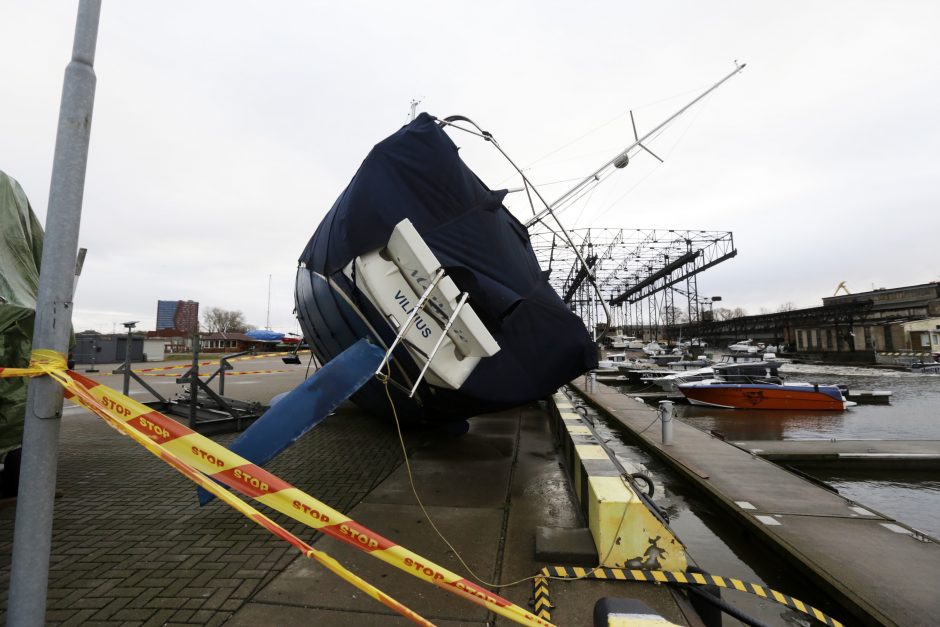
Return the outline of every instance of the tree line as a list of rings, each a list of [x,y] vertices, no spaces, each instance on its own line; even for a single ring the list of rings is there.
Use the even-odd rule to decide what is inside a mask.
[[[203,324],[206,331],[210,333],[244,333],[257,327],[247,324],[243,312],[234,310],[228,310],[217,307],[212,307],[203,312]]]

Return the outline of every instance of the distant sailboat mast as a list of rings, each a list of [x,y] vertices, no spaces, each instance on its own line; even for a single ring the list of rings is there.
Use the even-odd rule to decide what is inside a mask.
[[[271,281],[272,275],[269,273],[268,290],[267,306],[266,321],[266,329],[271,331],[270,320],[270,312],[271,290]]]

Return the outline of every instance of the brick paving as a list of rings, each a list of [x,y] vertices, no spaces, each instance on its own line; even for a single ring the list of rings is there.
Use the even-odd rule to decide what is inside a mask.
[[[46,623],[60,625],[220,625],[298,556],[298,552],[218,501],[200,509],[191,483],[126,437],[121,436],[97,418],[85,413],[64,418],[61,437],[57,489],[64,493],[56,501]],[[268,466],[270,470],[341,511],[348,511],[401,463],[400,446],[392,427],[364,417],[353,408],[344,408],[315,428]],[[5,622],[15,507],[0,508],[0,619]],[[309,542],[317,535],[306,526],[269,511],[283,526]],[[229,434],[214,439],[224,443],[235,437]]]

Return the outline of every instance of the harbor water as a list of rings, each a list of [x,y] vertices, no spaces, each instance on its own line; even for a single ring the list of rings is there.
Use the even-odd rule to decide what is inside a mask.
[[[676,404],[678,418],[703,430],[717,432],[730,441],[815,439],[940,440],[940,376],[858,367],[789,364],[780,372],[787,380],[845,384],[852,390],[891,390],[891,405],[859,405],[844,412],[805,412],[730,410]],[[701,568],[714,573],[762,583],[795,596],[835,615],[843,614],[790,569],[784,568],[776,557],[730,522],[707,498],[693,491],[667,467],[641,450],[620,427],[591,410],[595,426],[610,447],[624,460],[646,465],[657,484],[656,502],[670,515],[671,524]],[[940,477],[937,472],[807,468],[803,471],[825,482],[846,497],[935,537],[940,537]],[[805,616],[757,598],[733,592],[724,598],[753,617],[772,625],[806,625]],[[620,389],[627,395],[638,388],[626,386]],[[738,623],[726,617],[726,624]]]
[[[707,431],[716,431],[729,440],[786,440],[809,439],[864,440],[932,440],[940,442],[940,376],[870,368],[799,364],[789,364],[780,371],[787,380],[846,384],[850,390],[888,390],[892,392],[891,405],[859,405],[842,412],[798,412],[731,410],[677,404],[677,414],[687,423]],[[807,472],[837,489],[842,495],[897,519],[929,535],[940,538],[940,474],[933,472],[855,470],[850,468],[825,470],[807,467]]]

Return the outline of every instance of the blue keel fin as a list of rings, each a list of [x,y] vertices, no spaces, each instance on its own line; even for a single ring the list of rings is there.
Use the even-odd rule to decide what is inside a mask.
[[[372,378],[385,353],[382,349],[362,339],[322,367],[311,377],[300,384],[269,409],[236,439],[228,448],[233,452],[257,465],[262,466],[323,420],[339,405],[347,399]],[[200,505],[206,505],[214,496],[201,488],[197,488]]]

